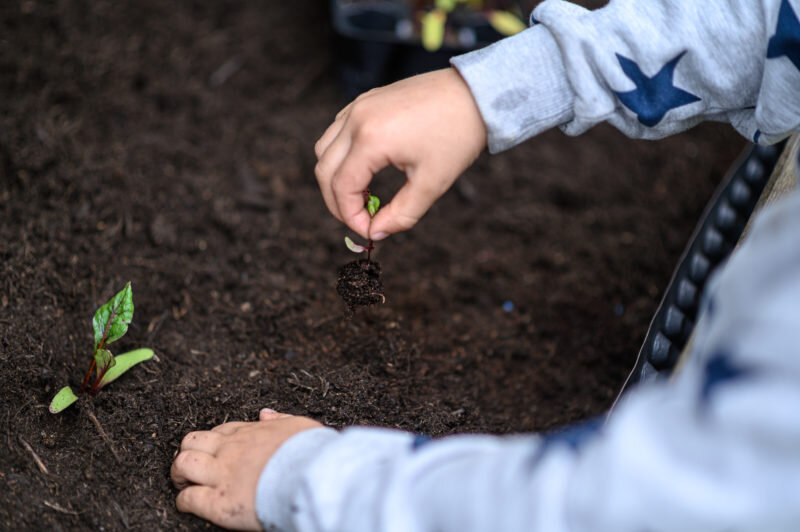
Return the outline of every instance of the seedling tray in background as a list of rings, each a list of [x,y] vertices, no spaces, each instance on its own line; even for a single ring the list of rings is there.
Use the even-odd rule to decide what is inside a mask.
[[[485,19],[477,14],[453,13],[450,23],[458,27],[458,45],[447,44],[433,52],[424,49],[414,28],[414,20],[417,15],[410,4],[404,0],[331,0],[332,23],[337,38],[336,49],[340,77],[345,94],[350,99],[367,90],[413,75],[448,66],[450,57],[476,49],[503,38]]]

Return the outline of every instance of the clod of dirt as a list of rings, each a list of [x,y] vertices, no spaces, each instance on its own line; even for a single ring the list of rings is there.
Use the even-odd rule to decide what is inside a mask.
[[[350,314],[354,313],[357,307],[386,302],[380,275],[380,263],[365,259],[361,259],[346,264],[340,268],[336,288],[338,293],[347,305]]]

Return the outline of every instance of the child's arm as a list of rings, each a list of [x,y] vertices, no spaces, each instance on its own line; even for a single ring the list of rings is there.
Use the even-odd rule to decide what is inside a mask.
[[[486,48],[452,60],[461,77],[450,70],[424,75],[367,93],[345,109],[317,144],[317,176],[329,211],[362,236],[380,237],[411,227],[477,155],[487,141],[490,151],[499,152],[557,125],[572,136],[606,120],[630,137],[656,139],[684,130],[704,120],[728,121],[748,139],[761,143],[774,143],[800,127],[800,22],[800,0],[615,0],[602,10],[590,11],[561,0],[548,0],[539,5],[533,14],[536,26]],[[409,181],[395,200],[381,210],[371,224],[361,201],[361,191],[368,186],[374,173],[390,163],[406,171]]]
[[[306,419],[268,414],[264,423],[228,423],[208,432],[187,435],[171,475],[179,488],[193,482],[178,495],[178,506],[228,527],[254,527],[257,519],[266,530],[381,532],[569,531],[618,532],[627,531],[796,530],[800,519],[800,356],[797,333],[800,323],[800,247],[796,246],[800,224],[800,194],[795,194],[755,221],[749,236],[712,283],[697,330],[693,358],[676,379],[632,390],[604,424],[600,419],[552,435],[503,437],[464,435],[435,440],[387,429],[352,428],[338,433]]]
[[[323,428],[319,423],[311,419],[283,414],[265,408],[259,413],[260,422],[230,422],[206,431],[194,431],[185,436],[171,469],[172,482],[180,491],[175,502],[179,511],[192,513],[226,528],[240,530],[261,530],[256,513],[254,498],[261,474],[269,460],[274,470],[291,461],[293,471],[284,471],[283,489],[293,493],[295,486],[291,481],[313,456],[313,450],[336,434],[332,429]],[[302,432],[302,439],[294,438],[292,448],[282,453],[282,458],[272,459],[275,452],[285,441]],[[277,500],[282,510],[288,512],[288,501]]]

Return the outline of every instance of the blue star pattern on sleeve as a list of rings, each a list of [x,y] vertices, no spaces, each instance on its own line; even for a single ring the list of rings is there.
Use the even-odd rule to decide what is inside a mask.
[[[541,444],[536,450],[531,461],[532,466],[535,466],[548,451],[552,448],[560,445],[565,446],[577,453],[587,443],[599,435],[605,423],[605,416],[600,416],[543,435]]]
[[[748,377],[752,374],[752,370],[736,364],[727,353],[718,353],[706,362],[704,380],[702,384],[700,400],[702,405],[707,405],[710,399],[711,394],[719,385],[728,383]]]
[[[636,85],[636,89],[628,92],[614,92],[621,103],[635,113],[642,124],[648,127],[652,127],[659,123],[669,110],[698,101],[700,98],[673,85],[673,77],[675,68],[685,52],[682,52],[664,65],[658,73],[651,77],[646,76],[634,61],[619,54],[616,55],[623,71]]]
[[[430,436],[421,434],[417,434],[412,441],[412,450],[416,451],[417,450],[433,440]]]
[[[800,70],[800,21],[798,17],[787,0],[782,0],[779,12],[775,35],[771,37],[768,44],[767,57],[769,59],[785,56],[793,63],[796,68]]]

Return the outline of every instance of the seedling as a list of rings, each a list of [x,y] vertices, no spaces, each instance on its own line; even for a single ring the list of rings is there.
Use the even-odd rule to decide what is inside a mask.
[[[373,242],[370,238],[367,247],[355,243],[349,237],[345,237],[345,242],[348,248],[355,253],[367,252],[367,258],[350,262],[340,269],[337,282],[337,291],[347,305],[349,315],[353,314],[356,307],[386,302],[380,277],[380,264],[371,260],[371,252],[374,248]],[[368,190],[364,190],[364,204],[370,216],[374,217],[380,207],[380,201],[378,197],[370,194]]]
[[[371,260],[371,252],[374,248],[373,241],[374,240],[370,239],[367,246],[363,246],[355,243],[353,240],[346,236],[345,239],[345,243],[349,250],[355,253],[360,253],[367,252],[367,261]],[[371,218],[374,217],[380,207],[380,199],[376,196],[370,194],[369,190],[365,190],[363,194],[365,199],[365,206]]]
[[[122,337],[126,333],[133,316],[134,309],[131,283],[129,283],[110,300],[98,309],[93,318],[94,348],[92,363],[83,381],[79,393],[87,392],[92,396],[96,395],[104,386],[112,382],[136,364],[153,358],[153,351],[145,347],[119,355],[115,357],[106,346]],[[79,399],[69,386],[64,386],[52,400],[49,409],[51,413],[60,413]],[[96,376],[91,386],[87,390],[93,371],[96,371]]]

